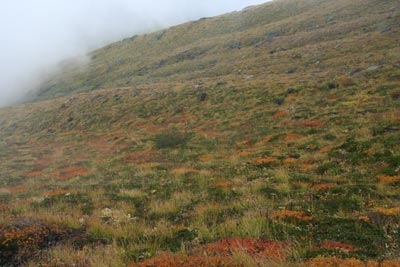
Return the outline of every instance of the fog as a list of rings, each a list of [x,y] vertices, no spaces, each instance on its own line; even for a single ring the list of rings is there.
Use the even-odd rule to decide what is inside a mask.
[[[241,9],[247,6],[262,3],[268,0],[146,0],[48,0],[2,0],[0,6],[0,106],[11,105],[19,101],[30,90],[37,86],[46,74],[54,70],[57,63],[65,59],[84,55],[88,52],[104,45],[133,35],[156,30],[203,17],[207,17]]]

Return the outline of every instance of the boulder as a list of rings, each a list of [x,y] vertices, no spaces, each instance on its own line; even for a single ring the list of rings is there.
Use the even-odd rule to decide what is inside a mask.
[[[202,93],[200,94],[199,94],[198,98],[200,102],[202,102],[206,100],[207,96],[207,94],[206,93]]]

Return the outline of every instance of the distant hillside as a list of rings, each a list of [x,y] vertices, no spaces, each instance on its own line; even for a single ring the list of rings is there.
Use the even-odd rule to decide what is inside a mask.
[[[251,267],[400,266],[400,0],[280,0],[218,17],[199,20],[158,32],[123,40],[93,52],[87,66],[64,62],[64,70],[48,81],[32,95],[31,103],[0,109],[0,266],[87,267]]]
[[[269,83],[303,84],[316,79],[327,80],[375,65],[385,65],[398,64],[399,47],[398,40],[400,27],[399,23],[398,0],[337,0],[280,0],[213,18],[205,18],[150,34],[137,36],[109,45],[89,54],[90,61],[85,67],[76,67],[64,63],[64,71],[44,83],[33,95],[35,100],[48,99],[78,92],[117,87],[133,87],[138,85],[158,83],[183,83],[192,86],[201,81],[220,79],[222,81],[239,81],[251,76]]]

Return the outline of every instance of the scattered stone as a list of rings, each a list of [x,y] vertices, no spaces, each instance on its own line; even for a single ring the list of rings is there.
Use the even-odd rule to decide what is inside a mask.
[[[265,41],[266,40],[262,37],[254,37],[256,38],[252,38],[250,41],[250,45],[257,47],[258,47],[264,43]]]
[[[286,72],[287,74],[291,74],[295,72],[297,70],[294,68],[289,68]]]
[[[289,155],[289,158],[299,159],[301,156],[301,155],[297,153],[293,153]]]
[[[379,69],[381,67],[379,66],[371,66],[366,69],[368,71],[374,71]]]
[[[201,93],[198,97],[199,101],[202,102],[206,100],[207,96],[207,94],[205,93]]]
[[[67,121],[68,123],[73,121],[75,119],[71,116],[70,115],[67,119]]]
[[[69,98],[65,101],[64,102],[61,106],[62,109],[63,107],[63,109],[68,107],[68,103],[69,104],[75,100],[77,98],[75,97],[71,97]]]
[[[358,68],[355,69],[349,73],[350,75],[350,76],[354,77],[358,77],[362,76],[362,69]]]
[[[293,94],[297,91],[293,88],[288,88],[286,93],[289,94]]]
[[[298,53],[292,55],[292,59],[301,59],[302,57],[302,55],[300,54],[296,54]]]
[[[285,99],[283,98],[276,98],[272,99],[272,101],[274,104],[281,105],[285,102]]]
[[[241,49],[241,42],[238,40],[231,40],[233,41],[229,41],[226,45],[227,48],[231,50],[240,49]]]
[[[245,77],[246,80],[250,80],[254,78],[254,75],[249,75]]]
[[[273,33],[268,33],[267,36],[267,41],[273,41],[274,38],[280,35],[279,34],[278,32],[271,32]]]
[[[392,30],[392,27],[390,26],[386,26],[383,30],[382,29],[380,33],[383,33],[388,32]]]
[[[109,138],[105,141],[107,142],[113,142],[119,139],[119,137],[118,136],[114,136],[116,137]]]
[[[331,16],[326,19],[326,23],[331,24],[336,22],[335,18],[332,16]]]

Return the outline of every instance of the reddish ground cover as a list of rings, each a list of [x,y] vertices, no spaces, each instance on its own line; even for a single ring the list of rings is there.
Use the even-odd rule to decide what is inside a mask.
[[[229,239],[223,239],[213,243],[203,246],[201,250],[205,252],[210,255],[223,255],[227,256],[239,252],[244,252],[251,255],[256,255],[276,259],[283,259],[287,256],[286,252],[289,245],[287,242],[281,242],[267,241],[258,239],[248,238],[231,238]]]
[[[321,249],[330,250],[337,250],[346,253],[350,252],[354,252],[359,251],[359,248],[354,247],[353,245],[344,243],[327,240],[328,241],[325,241],[321,244],[312,248],[313,251]]]
[[[90,171],[83,167],[65,167],[67,168],[60,169],[53,172],[53,174],[57,179],[62,180],[68,180],[75,177],[84,176],[88,175],[90,172]]]
[[[216,256],[218,257],[196,256],[180,256],[168,254],[164,254],[159,256],[145,261],[138,264],[131,265],[128,267],[216,267],[214,266],[223,267],[237,267],[230,258]]]

